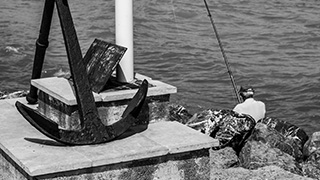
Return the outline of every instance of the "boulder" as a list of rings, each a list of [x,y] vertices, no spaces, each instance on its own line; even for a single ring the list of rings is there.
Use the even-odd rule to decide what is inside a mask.
[[[316,132],[314,133],[313,133],[310,139],[305,143],[304,148],[304,153],[306,157],[306,161],[301,164],[302,168],[302,171],[304,175],[310,177],[320,179],[320,132]]]
[[[267,125],[268,129],[269,130],[264,131],[264,133],[256,133],[257,137],[255,138],[261,138],[265,140],[269,144],[273,147],[277,148],[284,152],[289,154],[294,157],[296,161],[301,162],[304,160],[304,156],[303,149],[304,145],[308,139],[308,135],[305,132],[305,131],[298,127],[285,121],[274,118],[268,117],[267,117],[258,122]]]
[[[312,180],[312,178],[305,177],[286,171],[283,169],[277,166],[271,166],[273,165],[264,167],[254,170],[249,170],[241,167],[224,169],[214,171],[211,175],[211,180],[221,179],[226,180],[278,180]]]
[[[297,162],[296,162],[295,158],[285,151],[292,151],[291,146],[286,143],[285,137],[275,130],[262,123],[257,123],[251,135],[239,154],[240,165],[245,168],[250,169],[256,169],[267,166],[274,165],[296,174],[302,175],[301,168]]]
[[[220,149],[226,147],[231,147],[238,153],[251,133],[256,123],[254,119],[244,114],[240,114],[235,112],[231,110],[216,110],[208,109],[196,114],[191,118],[187,124],[188,126],[200,131],[207,135],[219,140],[219,146],[212,148],[216,149]]]
[[[276,180],[280,179],[285,180],[311,180],[311,178],[304,177],[290,172],[285,170],[278,166],[274,165],[270,165],[253,169],[247,169],[239,166],[239,160],[237,155],[235,151],[230,147],[227,147],[217,150],[210,149],[210,164],[211,168],[210,175],[210,179],[239,180],[245,179],[266,180],[264,179],[272,180]]]
[[[238,166],[239,162],[238,156],[237,156],[235,151],[230,147],[225,147],[225,148],[217,150],[210,149],[210,164],[213,170],[218,169],[226,169],[232,167]]]
[[[307,161],[311,161],[315,162],[320,163],[320,132],[314,132],[309,140],[304,144],[303,151],[304,154],[307,159]],[[319,165],[320,167],[320,164]]]
[[[315,164],[308,162],[304,162],[301,164],[302,170],[303,177],[304,176],[312,178],[319,179],[320,179],[320,171],[319,166],[316,166]]]
[[[218,110],[208,109],[192,115],[183,107],[179,105],[173,105],[169,105],[170,120],[174,121],[178,121],[190,127],[219,140],[220,144],[218,147],[213,147],[210,151],[210,160],[211,172],[210,179],[266,179],[273,180],[282,179],[295,180],[316,178],[319,179],[320,170],[318,169],[319,165],[317,160],[320,159],[316,150],[318,148],[317,143],[320,139],[320,135],[313,137],[314,141],[308,141],[308,146],[305,145],[305,151],[303,147],[308,138],[305,132],[301,129],[284,121],[269,117],[265,118],[256,124],[254,120],[249,116],[239,114],[231,110]],[[303,159],[307,153],[310,161],[299,164]]]
[[[185,124],[191,119],[193,115],[189,113],[187,109],[184,107],[180,105],[172,103],[169,103],[167,107],[169,112],[169,116],[168,120],[171,121],[177,121],[183,124]]]

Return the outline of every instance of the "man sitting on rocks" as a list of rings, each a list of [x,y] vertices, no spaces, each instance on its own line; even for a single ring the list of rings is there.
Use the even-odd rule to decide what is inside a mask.
[[[242,87],[241,87],[239,91],[239,93],[242,98],[244,102],[241,103],[236,105],[233,110],[234,111],[241,114],[245,114],[250,116],[257,122],[265,117],[266,110],[265,105],[264,103],[260,101],[256,101],[253,97],[254,93],[254,89],[251,87],[246,88]]]

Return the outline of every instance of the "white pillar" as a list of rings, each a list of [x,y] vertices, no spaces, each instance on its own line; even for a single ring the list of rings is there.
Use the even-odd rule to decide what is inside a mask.
[[[134,78],[134,63],[133,40],[133,0],[115,0],[115,26],[116,34],[115,32],[116,40],[116,44],[127,48],[127,50],[119,64],[116,72],[117,80],[121,82],[129,82],[133,80]]]

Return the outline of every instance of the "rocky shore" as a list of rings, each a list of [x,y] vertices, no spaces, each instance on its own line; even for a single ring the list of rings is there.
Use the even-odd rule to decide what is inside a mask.
[[[255,124],[249,134],[247,129],[252,124],[243,122],[239,125],[232,125],[227,128],[232,131],[233,139],[228,139],[233,143],[228,143],[228,146],[216,149],[211,149],[210,159],[211,163],[211,179],[262,179],[274,180],[283,179],[320,179],[320,132],[316,132],[310,137],[300,128],[287,122],[274,118],[267,117]],[[227,122],[231,118],[227,115],[221,115],[221,111],[207,110],[192,115],[182,106],[171,104],[169,106],[171,114],[171,120],[179,121],[212,137],[217,135],[205,129],[216,123],[218,119],[224,118]],[[236,137],[239,135],[248,135],[245,139],[241,147],[235,146],[236,141],[243,141],[243,138]],[[225,128],[225,126],[215,127],[216,128]],[[226,110],[228,115],[230,110]]]
[[[5,91],[0,91],[0,100],[3,99],[10,99],[14,98],[23,97],[27,95],[28,93],[28,91],[20,90],[22,91],[18,91],[10,93]]]
[[[278,179],[287,180],[303,180],[312,179],[305,176],[299,175],[283,169],[278,164],[281,160],[277,161],[265,160],[270,162],[267,164],[258,168],[254,169],[248,169],[241,166],[239,162],[239,159],[234,150],[230,146],[220,150],[211,150],[210,154],[211,160],[210,158],[211,164],[211,180],[219,179],[234,180],[250,180],[248,179],[257,180],[280,180]]]
[[[320,179],[319,159],[316,160],[320,153],[314,151],[305,161],[299,162],[291,155],[278,148],[271,146],[269,141],[264,138],[259,139],[253,139],[251,135],[239,155],[229,146],[219,150],[211,150],[210,158],[211,164],[211,179],[275,179],[273,180],[280,179]],[[319,136],[319,131],[312,136],[314,139],[309,142],[311,143],[317,143]],[[262,128],[266,128],[260,124],[256,124]],[[314,146],[309,146],[310,148],[314,148]]]

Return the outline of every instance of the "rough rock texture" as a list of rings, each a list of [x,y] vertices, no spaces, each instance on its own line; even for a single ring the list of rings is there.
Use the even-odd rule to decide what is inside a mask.
[[[238,157],[235,152],[231,147],[227,147],[219,150],[210,150],[210,165],[212,169],[226,169],[232,167],[238,166],[239,162]]]
[[[266,117],[254,126],[249,126],[253,129],[246,131],[246,134],[242,134],[242,138],[235,138],[231,140],[244,142],[244,145],[240,152],[235,152],[234,144],[230,144],[222,149],[211,150],[211,179],[309,179],[308,177],[320,179],[320,160],[320,133],[315,135],[311,140],[306,143],[308,137],[306,133],[298,127],[284,121],[279,120],[275,118]],[[231,111],[205,110],[192,115],[182,106],[170,106],[171,120],[178,121],[204,133],[212,137],[217,138],[216,134],[217,130],[221,132],[226,132],[229,130],[236,132],[235,129],[239,130],[241,126],[235,126],[241,122],[241,117],[239,117]],[[225,133],[225,139],[241,133]],[[304,162],[306,156],[310,157]],[[239,123],[230,123],[237,121]],[[251,132],[251,136],[247,137]],[[228,123],[232,126],[227,126]]]
[[[28,91],[20,90],[22,91],[18,91],[10,93],[9,93],[5,91],[0,91],[0,100],[3,99],[11,99],[21,97],[25,97],[28,93]]]
[[[302,171],[305,176],[308,176],[314,178],[320,179],[320,132],[317,132],[313,133],[311,138],[305,143],[304,149],[304,153],[307,157],[306,161],[301,164],[302,168]]]
[[[320,164],[320,158],[319,160],[317,154],[320,153],[320,132],[314,132],[311,137],[304,145],[303,149],[304,155],[308,157],[308,160],[314,159],[314,160],[319,162]]]
[[[289,172],[282,169],[282,168],[275,166],[268,166],[254,170],[250,170],[243,168],[239,167],[237,168],[231,168],[217,171],[216,173],[212,174],[211,179],[212,180],[218,180],[216,179],[223,180],[311,180],[312,178],[303,177]]]
[[[242,149],[239,155],[241,166],[248,169],[255,169],[266,166],[271,165],[276,165],[284,169],[297,174],[302,174],[301,169],[293,156],[291,155],[294,150],[299,149],[295,146],[291,146],[290,142],[287,142],[287,138],[277,131],[273,129],[268,127],[267,125],[262,123],[258,123],[255,127],[252,133],[244,147]],[[296,154],[302,154],[301,152]]]
[[[313,164],[313,163],[308,162],[304,162],[301,164],[302,168],[302,172],[304,176],[317,179],[319,180],[320,178],[320,169],[319,169],[320,167]]]
[[[265,143],[253,140],[249,140],[245,145],[241,151],[239,155],[240,162],[241,166],[247,169],[256,169],[267,166],[274,165],[282,168],[293,173],[302,175],[302,173],[298,164],[293,157],[288,154],[281,151],[280,149],[274,148]]]
[[[187,124],[187,123],[193,115],[188,112],[186,108],[180,105],[171,103],[169,104],[168,104],[167,108],[169,112],[169,116],[168,120],[171,121],[177,121],[183,124]]]
[[[299,137],[294,139],[290,136],[284,136],[283,134],[267,125],[262,123],[258,123],[255,128],[252,134],[249,138],[245,145],[242,149],[239,155],[239,160],[241,166],[247,169],[256,169],[272,165],[279,167],[285,170],[301,176],[313,178],[320,179],[320,132],[314,133],[310,139],[306,143],[302,144]],[[302,155],[304,155],[306,159],[303,161]],[[300,146],[304,146],[303,148]]]
[[[235,151],[231,147],[227,147],[219,150],[211,150],[210,153],[211,176],[211,180],[219,179],[228,180],[241,180],[245,179],[260,180],[276,180],[280,179],[289,180],[307,180],[312,178],[304,177],[290,172],[285,170],[278,166],[274,165],[269,165],[262,167],[257,168],[253,170],[247,169],[242,167],[238,167],[239,161]]]
[[[261,128],[261,125],[259,129],[256,125],[255,131],[256,130],[261,131],[260,133],[255,133],[256,137],[254,138],[261,138],[265,140],[267,144],[268,144],[272,147],[274,147],[280,149],[280,150],[293,156],[298,162],[302,162],[304,158],[303,151],[303,147],[306,142],[308,138],[307,134],[300,128],[296,126],[285,121],[280,120],[275,118],[266,117],[259,122],[268,126],[266,127],[268,128]]]

